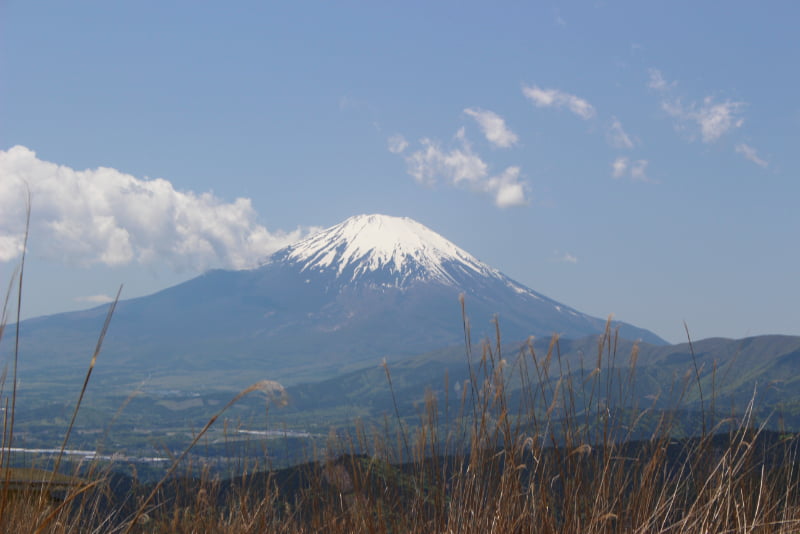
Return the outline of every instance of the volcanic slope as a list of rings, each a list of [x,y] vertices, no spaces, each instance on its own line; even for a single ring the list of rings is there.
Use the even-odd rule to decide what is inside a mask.
[[[523,340],[531,335],[577,338],[602,332],[606,322],[559,303],[511,279],[414,220],[383,215],[358,215],[272,254],[256,269],[235,271],[216,270],[149,296],[123,301],[118,306],[104,348],[104,360],[129,370],[146,369],[155,374],[172,370],[220,372],[219,380],[241,371],[289,383],[305,382],[433,349],[463,343],[464,335],[459,295],[464,293],[473,339],[494,334],[491,318],[498,315],[504,340]],[[74,359],[82,365],[105,312],[106,307],[33,319],[22,324],[26,350],[37,360],[66,366]],[[656,344],[665,342],[650,331],[618,322],[622,337]]]

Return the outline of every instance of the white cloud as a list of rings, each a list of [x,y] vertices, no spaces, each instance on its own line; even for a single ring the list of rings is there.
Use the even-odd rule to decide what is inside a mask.
[[[17,233],[13,235],[0,235],[0,262],[7,262],[21,255],[23,248],[23,243],[24,237],[22,233]],[[22,198],[19,203],[23,203]],[[0,183],[0,188],[3,186]]]
[[[578,258],[574,255],[567,252],[562,252],[558,250],[554,250],[553,255],[549,261],[575,264],[578,263]]]
[[[520,168],[515,166],[506,168],[500,175],[491,178],[485,184],[485,190],[490,193],[495,195],[495,204],[499,207],[503,208],[508,207],[525,205],[529,202],[526,197],[526,184],[520,180]]]
[[[676,82],[667,83],[658,69],[649,69],[650,78],[647,86],[662,92],[661,109],[676,120],[676,129],[683,129],[688,125],[696,126],[699,131],[701,140],[706,143],[715,142],[731,131],[742,126],[744,121],[741,115],[746,103],[727,100],[717,104],[711,96],[706,97],[700,104],[693,102],[685,107],[679,98],[672,98],[668,96],[671,89],[675,87]]]
[[[595,114],[594,107],[586,100],[571,94],[566,93],[555,89],[543,89],[535,85],[531,86],[523,86],[522,93],[538,107],[543,107],[566,108],[573,113],[585,120],[592,118]]]
[[[647,160],[637,160],[631,164],[630,171],[630,176],[632,180],[637,181],[649,182],[650,180],[646,173],[648,162]]]
[[[694,103],[688,107],[684,107],[679,100],[662,101],[662,109],[678,121],[678,128],[682,127],[686,123],[695,123],[699,129],[702,141],[706,143],[714,142],[727,133],[742,126],[744,122],[740,115],[745,106],[743,102],[726,101],[721,103],[715,103],[712,97],[706,97],[701,105]]]
[[[629,158],[625,157],[618,157],[612,164],[612,176],[615,178],[620,178],[625,175],[629,162]]]
[[[102,304],[112,302],[114,301],[114,297],[108,295],[102,294],[97,294],[99,295],[80,296],[73,299],[77,302],[93,304]]]
[[[390,152],[395,154],[399,154],[405,151],[408,146],[408,143],[403,135],[397,134],[392,136],[388,140],[388,148]]]
[[[703,141],[707,143],[715,141],[732,129],[741,127],[744,121],[738,116],[745,103],[728,101],[717,104],[713,103],[711,97],[707,97],[697,111],[690,115],[690,118],[694,119],[700,127]]]
[[[463,182],[477,182],[486,178],[488,174],[488,166],[478,155],[474,154],[468,144],[464,143],[461,148],[455,148],[449,151],[442,150],[438,143],[424,137],[420,142],[424,147],[406,157],[409,174],[415,178],[418,182],[431,185],[440,179],[456,184]]]
[[[633,149],[634,143],[624,130],[619,120],[615,117],[612,118],[612,123],[607,134],[607,140],[612,147],[620,149]]]
[[[652,68],[648,70],[649,74],[648,87],[660,91],[665,91],[672,88],[676,85],[676,82],[667,82],[663,77],[662,73],[657,69]]]
[[[358,100],[348,95],[344,95],[339,98],[339,110],[356,109],[362,107],[362,103]]]
[[[649,163],[648,160],[641,159],[632,161],[627,157],[617,157],[612,164],[612,177],[618,179],[627,176],[634,181],[653,183],[655,182],[647,176],[646,170]]]
[[[746,144],[742,143],[735,147],[736,152],[743,155],[746,159],[764,168],[768,167],[768,162],[758,156],[756,149]]]
[[[480,126],[487,140],[495,146],[503,148],[508,148],[517,143],[518,139],[517,135],[507,127],[503,118],[493,112],[476,108],[467,108],[463,112],[475,119]]]
[[[458,146],[444,150],[439,143],[427,138],[420,140],[422,148],[405,156],[408,172],[417,182],[431,186],[441,180],[453,186],[461,186],[492,195],[497,206],[503,208],[513,206],[523,205],[528,202],[526,196],[527,184],[520,179],[521,172],[519,167],[509,167],[499,175],[490,176],[489,167],[480,156],[474,153],[462,127],[455,136]]]
[[[207,192],[178,191],[165,179],[140,179],[111,168],[103,167],[81,171],[38,159],[33,151],[23,146],[16,146],[0,154],[0,261],[8,261],[20,256],[25,223],[26,186],[31,196],[30,248],[32,253],[45,258],[80,265],[102,264],[111,265],[164,262],[176,269],[200,270],[215,266],[234,268],[251,267],[270,253],[303,237],[307,230],[271,232],[257,222],[257,214],[246,197],[226,202]]]

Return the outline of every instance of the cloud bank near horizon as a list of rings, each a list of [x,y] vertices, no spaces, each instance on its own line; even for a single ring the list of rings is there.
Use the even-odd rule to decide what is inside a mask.
[[[208,192],[178,191],[166,178],[141,179],[109,167],[79,170],[39,159],[33,150],[17,145],[0,153],[0,262],[12,261],[22,254],[25,226],[27,197],[30,192],[31,214],[29,250],[37,256],[80,266],[166,263],[177,271],[200,270],[216,267],[239,269],[252,267],[269,254],[300,239],[314,229],[301,227],[291,231],[270,231],[258,222],[258,215],[249,198],[239,198],[229,203]]]

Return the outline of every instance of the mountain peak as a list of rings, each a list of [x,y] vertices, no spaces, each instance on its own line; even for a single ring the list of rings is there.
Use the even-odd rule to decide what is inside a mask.
[[[499,272],[478,260],[440,235],[410,218],[375,214],[353,216],[339,224],[311,236],[276,253],[273,258],[300,265],[301,270],[332,271],[337,278],[346,277],[353,281],[367,274],[381,273],[387,284],[402,287],[415,280],[433,280],[450,284],[455,283],[453,268],[461,273],[497,277]]]

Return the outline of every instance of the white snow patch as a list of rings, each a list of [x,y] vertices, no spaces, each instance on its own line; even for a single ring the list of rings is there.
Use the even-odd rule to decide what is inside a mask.
[[[509,281],[506,285],[517,293],[529,296],[538,300],[542,300],[541,297],[528,288],[525,287],[511,281]]]
[[[411,219],[374,214],[354,216],[339,224],[303,240],[287,248],[287,260],[303,264],[301,270],[335,268],[338,277],[351,267],[353,280],[364,274],[388,268],[390,272],[396,274],[399,281],[404,281],[410,276],[426,279],[433,279],[448,283],[455,282],[445,265],[454,261],[466,272],[505,280],[500,272],[475,258],[440,235]]]

